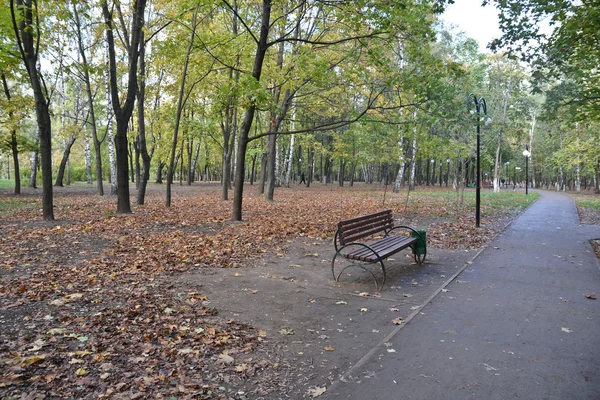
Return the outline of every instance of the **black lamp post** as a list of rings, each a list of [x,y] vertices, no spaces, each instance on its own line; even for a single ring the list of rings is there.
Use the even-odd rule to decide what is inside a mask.
[[[525,181],[526,195],[528,195],[528,160],[531,153],[530,154],[528,146],[526,143],[525,147],[525,151],[524,149],[523,154],[525,157],[526,164]]]
[[[505,164],[506,166],[506,174],[505,172],[506,179],[505,186],[506,188],[509,184],[509,182],[508,167],[510,163],[508,160]]]
[[[480,227],[480,111],[483,110],[484,115],[487,115],[487,108],[485,99],[481,96],[478,100],[474,94],[470,94],[468,98],[473,100],[475,104],[477,116],[477,138],[476,161],[476,227]]]

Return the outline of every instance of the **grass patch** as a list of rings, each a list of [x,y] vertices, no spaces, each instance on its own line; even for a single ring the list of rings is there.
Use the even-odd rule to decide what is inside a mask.
[[[8,196],[4,197],[0,197],[0,217],[9,217],[14,215],[24,210],[31,209],[35,209],[40,207],[37,200],[29,198],[13,196]]]
[[[13,189],[14,187],[15,183],[14,179],[0,179],[0,189]]]
[[[600,211],[600,197],[595,197],[580,195],[576,196],[572,196],[574,199],[576,203],[577,207],[582,207]]]
[[[539,198],[539,194],[532,192],[527,195],[523,192],[519,191],[503,191],[496,193],[486,190],[481,192],[481,206],[487,214],[504,214],[515,210],[522,211],[531,205],[535,200]],[[458,198],[456,192],[451,190],[425,191],[417,190],[412,192],[409,204],[417,209],[426,205],[429,211],[444,217],[448,215],[448,211],[458,208]],[[464,191],[464,201],[461,208],[475,208],[476,198],[476,192],[472,189]]]

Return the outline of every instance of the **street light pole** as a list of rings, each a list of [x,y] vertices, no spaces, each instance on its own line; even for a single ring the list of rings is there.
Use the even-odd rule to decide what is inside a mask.
[[[528,160],[531,153],[530,154],[529,150],[527,143],[525,146],[525,150],[523,152],[524,157],[525,155],[526,167],[525,177],[526,191],[526,195],[528,195]]]
[[[471,93],[468,98],[474,100],[477,116],[477,137],[476,160],[476,227],[480,227],[480,163],[480,111],[483,110],[484,115],[487,115],[487,108],[485,99],[481,96],[478,100],[475,95]]]
[[[510,163],[508,160],[505,164],[506,166],[506,182],[505,187],[507,187],[509,183],[508,167]]]

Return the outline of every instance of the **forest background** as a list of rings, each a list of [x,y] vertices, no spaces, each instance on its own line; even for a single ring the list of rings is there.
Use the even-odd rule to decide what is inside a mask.
[[[527,2],[516,8],[500,7],[504,36],[490,45],[498,54],[480,54],[477,43],[436,20],[445,3],[387,2],[162,1],[49,3],[13,1],[1,12],[2,46],[0,65],[3,83],[0,174],[14,183],[14,193],[20,193],[20,183],[43,187],[43,217],[53,219],[52,186],[69,185],[72,181],[95,182],[99,196],[104,194],[104,183],[110,183],[110,194],[117,194],[117,212],[130,213],[129,184],[136,184],[136,204],[144,204],[147,181],[166,182],[165,204],[170,206],[172,181],[189,184],[196,181],[221,181],[223,201],[233,195],[232,220],[241,220],[244,182],[255,183],[267,201],[275,199],[275,189],[291,182],[352,184],[356,181],[392,183],[394,187],[451,183],[456,190],[475,181],[475,127],[478,117],[484,128],[481,138],[482,180],[498,191],[503,184],[525,182],[525,145],[529,152],[530,181],[534,187],[580,190],[582,186],[598,192],[600,161],[598,146],[598,53],[594,28],[600,18],[592,5],[566,2]],[[487,100],[487,117],[476,113],[469,92]],[[543,36],[525,15],[556,29]]]

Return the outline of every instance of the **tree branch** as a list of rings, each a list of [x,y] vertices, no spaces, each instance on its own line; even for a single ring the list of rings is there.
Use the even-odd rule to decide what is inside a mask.
[[[251,36],[256,44],[260,43],[259,42],[258,38],[254,35],[252,31],[241,17],[237,11],[231,6],[227,0],[223,0],[223,3],[233,12],[235,16],[242,24],[245,28],[246,30]]]

